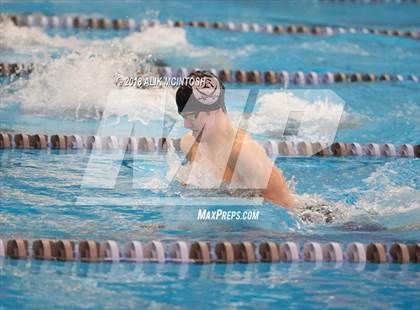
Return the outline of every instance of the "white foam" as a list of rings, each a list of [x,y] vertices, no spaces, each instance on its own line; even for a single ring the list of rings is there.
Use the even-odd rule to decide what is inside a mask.
[[[329,201],[321,196],[313,194],[305,194],[299,195],[295,194],[296,215],[303,223],[311,225],[316,225],[330,223],[337,223],[342,222],[348,219],[348,209],[350,207],[343,203],[337,202],[331,203],[333,202]]]
[[[133,33],[125,38],[121,39],[121,44],[131,50],[142,53],[151,53],[162,58],[178,56],[182,58],[183,62],[195,63],[195,67],[221,67],[230,68],[231,64],[230,59],[233,59],[240,54],[244,53],[243,49],[225,50],[207,46],[203,47],[195,46],[188,41],[186,29],[180,28],[173,28],[162,25],[160,26],[152,27],[140,32]]]
[[[219,188],[221,184],[221,180],[216,174],[212,165],[204,160],[200,160],[193,165],[189,163],[185,165],[181,165],[181,160],[175,155],[168,155],[168,160],[169,170],[167,176],[168,179],[173,179],[183,184],[188,184],[188,186],[203,189],[215,188],[215,189]]]
[[[414,98],[410,98],[407,102],[403,102],[398,105],[398,107],[390,111],[386,116],[387,119],[397,119],[399,123],[400,122],[411,122],[414,124],[418,122],[420,113],[420,107]]]
[[[172,28],[164,26],[159,26],[148,28],[141,32],[136,32],[126,37],[121,40],[121,44],[126,46],[135,51],[143,53],[149,53],[152,51],[159,52],[159,51],[164,53],[169,52],[168,49],[182,50],[189,47],[193,47],[189,43],[187,39],[185,30],[181,28]]]
[[[321,197],[310,195],[305,195],[297,196],[298,206],[325,204],[331,207],[337,223],[341,223],[350,221],[358,223],[376,223],[385,228],[391,230],[409,230],[419,229],[420,215],[420,202],[419,204],[420,191],[418,188],[418,170],[413,166],[414,162],[403,159],[398,159],[386,163],[380,166],[376,169],[366,178],[360,181],[366,184],[367,189],[353,188],[346,190],[340,190],[341,194],[347,194],[361,196],[354,204],[348,205],[344,203],[329,203]]]
[[[193,45],[188,42],[185,29],[179,28],[171,28],[164,26],[149,28],[142,32],[135,32],[123,38],[115,38],[108,40],[91,40],[69,37],[49,36],[41,28],[16,27],[9,21],[0,23],[0,40],[6,44],[6,48],[22,53],[27,53],[35,64],[35,69],[27,79],[21,79],[4,87],[0,91],[2,97],[1,106],[17,103],[21,105],[22,110],[27,113],[74,119],[100,118],[105,110],[106,99],[114,86],[115,75],[135,76],[140,67],[147,68],[153,56],[163,57],[167,55],[179,54],[185,57],[195,58],[194,62],[200,64],[200,58],[204,59],[201,65],[226,65],[225,56],[231,52],[212,48],[198,47]],[[143,111],[143,119],[145,123],[156,116],[155,114],[144,114],[150,100],[140,100],[136,106],[126,107],[122,114],[134,117]],[[50,55],[58,50],[61,54],[60,58],[55,59]]]
[[[115,89],[109,92],[104,109],[103,117],[120,116],[127,115],[129,121],[139,121],[145,125],[149,124],[152,120],[163,122],[165,115],[175,121],[176,120],[180,121],[176,108],[175,101],[175,89],[169,88],[148,88],[144,89],[128,88],[122,89]]]
[[[111,58],[109,54],[99,54],[91,48],[87,47],[70,53],[58,59],[49,61],[44,68],[36,67],[27,81],[22,79],[6,86],[4,96],[5,102],[19,102],[23,111],[39,115],[48,115],[78,119],[99,117],[104,108],[109,91],[113,88],[113,77],[116,72],[135,72],[138,63],[132,60],[129,53],[120,53]]]
[[[20,53],[30,54],[34,57],[42,55],[58,48],[65,48],[74,49],[82,46],[88,42],[72,36],[64,38],[57,35],[55,36],[50,36],[46,34],[44,29],[35,27],[16,27],[11,20],[5,20],[0,23],[0,42],[2,42],[2,48],[14,50]]]
[[[296,45],[295,49],[302,50],[307,50],[320,52],[325,54],[326,53],[330,54],[333,53],[339,54],[364,56],[365,57],[370,56],[369,52],[361,48],[358,44],[346,42],[341,42],[339,45],[334,42],[330,43],[324,40],[319,40],[321,41],[316,41],[304,42]]]
[[[313,194],[305,194],[299,195],[295,194],[296,210],[297,218],[303,221],[305,227],[316,225],[325,224],[328,218],[332,218],[332,224],[339,225],[342,223],[351,222],[365,224],[377,224],[381,227],[392,230],[411,230],[419,228],[420,216],[420,206],[419,202],[420,192],[416,187],[417,175],[416,169],[413,169],[412,162],[402,159],[386,163],[379,167],[361,182],[366,184],[367,189],[353,188],[345,190],[340,189],[340,194],[353,195],[359,196],[358,200],[353,204],[347,204],[343,202],[331,202],[321,196]],[[289,187],[293,188],[292,183]]]
[[[298,134],[290,136],[290,141],[311,141],[315,142],[324,141],[329,141],[333,136],[338,126],[341,128],[349,127],[353,128],[359,126],[358,116],[352,113],[350,114],[343,111],[344,106],[342,102],[336,101],[329,95],[322,95],[313,100],[308,100],[296,95],[295,91],[287,91],[283,90],[265,94],[259,97],[257,107],[248,123],[250,131],[257,134],[263,134],[269,137],[278,138],[282,136],[288,120],[291,111],[305,111],[297,133]]]
[[[343,191],[349,194],[357,194],[361,193],[360,197],[354,205],[348,206],[345,209],[347,219],[362,222],[368,222],[379,223],[389,229],[395,229],[405,227],[417,227],[420,220],[420,210],[419,197],[420,192],[417,188],[416,182],[418,178],[416,174],[417,170],[412,166],[413,162],[402,159],[398,159],[384,164],[371,173],[366,179],[361,181],[367,185],[368,190],[362,190],[358,188],[354,188]]]

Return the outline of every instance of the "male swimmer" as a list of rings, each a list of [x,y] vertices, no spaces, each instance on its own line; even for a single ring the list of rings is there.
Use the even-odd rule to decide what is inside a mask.
[[[241,128],[236,128],[232,123],[228,115],[224,99],[224,85],[218,78],[208,71],[197,71],[189,75],[188,82],[180,86],[176,94],[176,101],[178,112],[184,119],[184,127],[192,130],[181,139],[181,148],[186,156],[189,165],[204,165],[220,182],[221,186],[231,189],[253,189],[266,200],[289,209],[294,209],[294,199],[287,185],[281,172],[267,156],[264,149]]]

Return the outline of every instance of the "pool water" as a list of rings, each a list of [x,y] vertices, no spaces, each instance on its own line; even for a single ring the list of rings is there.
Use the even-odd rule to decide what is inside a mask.
[[[419,269],[415,265],[407,266],[393,265],[387,266],[371,265],[362,271],[357,270],[357,265],[346,264],[338,268],[332,264],[325,264],[320,267],[310,263],[297,264],[215,265],[205,265],[147,264],[141,265],[122,263],[114,265],[106,264],[71,263],[43,263],[35,260],[31,264],[21,261],[10,261],[4,262],[2,279],[6,285],[2,291],[2,306],[12,308],[45,308],[48,302],[47,308],[101,308],[105,309],[146,307],[155,308],[173,308],[177,309],[194,308],[198,305],[202,308],[275,308],[286,307],[291,309],[312,308],[351,308],[356,307],[373,309],[396,308],[408,309],[416,307],[416,300],[412,297],[417,294]]]
[[[91,155],[90,151],[24,150],[0,150],[0,239],[29,238],[117,240],[123,243],[130,240],[161,240],[167,243],[177,240],[239,241],[297,241],[340,242],[344,245],[353,242],[413,243],[420,241],[419,159],[359,157],[283,157],[273,158],[302,203],[325,203],[333,209],[335,217],[331,224],[324,221],[309,222],[269,203],[246,206],[261,213],[259,221],[225,221],[201,222],[196,220],[198,207],[218,208],[211,196],[199,205],[188,189],[170,183],[166,177],[169,170],[181,160],[180,154],[126,154],[122,162],[114,152],[101,152],[97,155],[108,167],[119,170],[114,189],[84,186],[83,178]],[[161,136],[163,110],[176,117],[175,106],[165,109],[149,100],[140,101],[135,105],[106,106],[116,72],[129,75],[157,60],[173,67],[194,67],[224,69],[310,71],[321,73],[332,71],[420,75],[419,40],[359,33],[330,36],[283,35],[219,31],[212,29],[172,28],[159,27],[140,32],[26,28],[0,23],[0,62],[35,63],[35,71],[27,77],[18,79],[0,78],[0,132],[96,135],[98,131],[124,137],[127,125],[135,125],[136,136]],[[0,308],[137,308],[144,306],[155,308],[238,308],[398,308],[405,309],[416,308],[419,303],[419,265],[302,263],[213,265],[69,263],[15,260],[0,258]],[[419,30],[420,5],[408,3],[337,3],[301,0],[276,2],[197,1],[133,2],[110,1],[101,6],[94,2],[85,1],[37,3],[3,1],[0,5],[1,11],[25,14],[37,12],[46,15],[92,15],[113,18],[192,20],[324,25],[406,30]],[[328,102],[321,98],[319,113],[331,115],[342,107],[344,111],[334,141],[368,143],[419,144],[420,128],[419,83],[409,81],[387,82],[300,86],[279,90],[279,86],[226,84],[232,94],[227,101],[229,112],[236,119],[243,111],[239,94],[249,88],[272,92],[275,100],[289,108],[296,104],[310,109],[314,104],[299,97],[306,89],[323,94],[326,87],[342,99]],[[257,130],[254,134],[261,139],[275,139],[276,122],[264,122],[268,115],[256,113],[254,118]],[[179,119],[170,135],[177,138],[186,132]],[[273,111],[271,104],[260,97],[262,111]],[[225,207],[234,210],[244,207],[229,203]],[[284,100],[284,93],[293,94],[293,101]]]

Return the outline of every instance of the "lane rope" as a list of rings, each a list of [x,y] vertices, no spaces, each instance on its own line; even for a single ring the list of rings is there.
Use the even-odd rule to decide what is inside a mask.
[[[420,263],[420,243],[411,244],[395,243],[389,246],[385,244],[374,242],[367,244],[356,242],[349,243],[346,248],[339,242],[320,243],[316,242],[307,242],[301,247],[299,243],[290,241],[279,243],[270,241],[262,242],[258,245],[252,242],[245,241],[236,243],[225,241],[218,242],[213,248],[209,242],[199,241],[192,242],[176,241],[167,246],[157,239],[149,242],[129,241],[123,245],[113,240],[98,241],[94,240],[81,240],[83,241],[39,239],[32,241],[18,238],[5,241],[0,240],[0,256],[15,259],[27,259],[92,262],[111,262],[116,263],[122,261],[148,263],[146,262],[163,263],[188,263],[205,264],[216,263],[221,264],[244,263],[312,262],[384,263]]]
[[[240,32],[251,32],[277,34],[288,34],[323,35],[352,34],[356,33],[365,34],[382,35],[402,37],[413,39],[420,39],[420,32],[414,31],[405,31],[385,29],[362,28],[316,25],[282,25],[247,23],[221,22],[195,21],[174,21],[172,20],[160,21],[156,19],[145,20],[125,19],[96,18],[84,16],[46,16],[38,14],[26,15],[7,15],[3,14],[2,19],[10,19],[16,26],[39,27],[45,28],[88,29],[106,29],[136,31],[142,31],[147,28],[159,26],[176,27],[208,28]]]
[[[233,70],[223,69],[219,70],[212,68],[208,69],[223,82],[240,83],[253,83],[257,84],[262,83],[268,84],[293,85],[312,85],[321,84],[344,83],[374,82],[385,81],[403,81],[420,82],[420,77],[415,75],[391,74],[381,74],[376,75],[372,73],[363,73],[355,72],[351,73],[339,72],[330,72],[322,73],[297,71],[295,72],[283,70],[279,71],[270,70],[266,71],[252,70],[248,71],[244,70]],[[29,74],[34,70],[35,64],[9,63],[0,63],[0,76],[14,76],[21,77]],[[199,68],[192,68],[182,67],[178,68],[166,66],[158,66],[157,73],[160,77],[171,78],[182,78],[186,77],[191,73],[197,70],[202,70]]]
[[[351,73],[339,72],[330,72],[322,73],[297,71],[295,72],[285,70],[281,71],[267,70],[269,71],[249,70],[231,70],[225,69],[219,70],[212,68],[208,70],[224,82],[243,83],[263,83],[270,84],[293,85],[303,85],[307,84],[311,85],[320,84],[345,83],[367,82],[388,81],[408,81],[419,82],[420,77],[413,75],[391,74],[383,74],[363,73],[355,72]],[[167,66],[158,67],[158,72],[160,76],[169,78],[174,77],[186,77],[191,73],[201,68],[185,68],[187,67],[174,68]]]
[[[166,152],[170,149],[177,151],[181,151],[180,138],[175,138],[131,137],[101,136],[63,135],[59,134],[50,136],[42,134],[13,134],[5,132],[0,132],[0,149],[55,149],[64,150],[68,149],[105,150],[120,150],[143,153]],[[258,141],[269,156],[364,156],[387,157],[399,157],[416,158],[420,157],[420,145],[416,144],[407,144],[397,145],[389,143],[382,144],[374,143],[363,144],[354,142],[354,143],[335,142],[330,145],[319,142],[300,142],[296,143],[288,141],[269,140],[265,141]]]

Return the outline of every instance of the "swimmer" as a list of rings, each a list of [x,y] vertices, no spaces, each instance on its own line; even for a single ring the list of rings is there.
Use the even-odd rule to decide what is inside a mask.
[[[178,112],[184,119],[184,127],[192,131],[181,138],[181,148],[186,156],[187,163],[190,167],[194,164],[204,166],[219,182],[224,189],[253,189],[267,201],[288,209],[294,209],[294,199],[281,172],[267,156],[264,149],[242,128],[236,128],[231,121],[227,112],[224,99],[224,85],[218,78],[208,71],[196,71],[188,76],[188,81],[197,81],[190,83],[185,83],[178,88],[176,95],[176,101]]]

